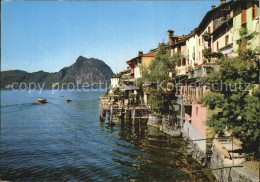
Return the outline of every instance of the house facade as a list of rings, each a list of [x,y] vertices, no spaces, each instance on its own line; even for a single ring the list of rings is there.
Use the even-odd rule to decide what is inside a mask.
[[[146,67],[146,69],[154,58],[156,54],[156,51],[154,50],[151,51],[145,54],[141,51],[138,52],[138,56],[126,62],[130,67],[131,69],[131,73],[134,77],[135,80],[142,77],[142,67]]]
[[[238,54],[239,48],[244,49],[248,48],[255,49],[259,49],[260,43],[259,44],[260,36],[259,31],[260,33],[259,18],[259,1],[234,1],[231,6],[233,17],[233,43],[234,55],[237,56]],[[244,43],[239,40],[241,39],[240,30],[243,28],[247,29],[246,30],[248,35],[254,32],[257,32],[257,35],[249,42],[245,43],[245,45],[242,44]]]
[[[206,14],[196,29],[186,36],[186,54],[188,69],[186,69],[186,78],[179,81],[179,86],[177,94],[177,102],[180,107],[180,114],[178,118],[182,126],[182,132],[184,137],[188,138],[195,147],[198,154],[197,158],[202,161],[207,158],[207,156],[211,148],[211,146],[206,139],[213,136],[209,136],[209,128],[206,123],[208,115],[208,109],[201,104],[201,99],[207,91],[206,87],[200,83],[200,78],[206,76],[207,76],[207,69],[210,68],[217,71],[217,66],[213,65],[214,60],[207,60],[203,55],[203,51],[209,49],[214,52],[225,51],[225,48],[230,51],[229,47],[231,46],[231,53],[232,51],[232,24],[229,7],[231,2],[226,3],[225,1],[222,1],[218,7],[212,6],[210,11],[206,13]],[[228,37],[227,42],[225,42],[225,37]],[[229,51],[226,55],[230,56]]]
[[[110,78],[111,81],[110,86],[113,90],[114,89],[119,87],[119,79],[120,79],[118,75],[114,75]]]
[[[220,26],[212,33],[213,37],[213,42],[212,51],[215,52],[220,52],[226,57],[232,57],[233,55],[233,20],[231,17],[230,19],[226,21]]]
[[[180,57],[177,62],[176,68],[177,74],[178,76],[185,75],[186,73],[186,63],[187,65],[186,58],[186,44],[185,37],[184,35],[180,36],[175,36],[173,30],[168,30],[168,43],[167,45],[169,46],[171,54],[171,56],[174,56],[175,54],[179,54]],[[171,75],[170,76],[171,78]]]
[[[186,36],[186,54],[185,52],[187,64],[186,67],[191,68],[194,66],[194,62],[195,64],[197,59],[198,61],[198,57],[197,52],[198,52],[196,44],[197,44],[198,38],[197,33],[196,35],[196,30],[197,29],[193,30],[190,34]]]

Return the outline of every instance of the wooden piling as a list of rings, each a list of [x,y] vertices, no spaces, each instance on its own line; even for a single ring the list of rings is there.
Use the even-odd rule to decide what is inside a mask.
[[[98,107],[100,107],[99,116],[101,121],[103,121],[104,117],[103,119],[104,115],[103,111],[104,113],[103,108],[103,104],[104,103],[100,102],[100,106]]]
[[[110,108],[110,114],[109,123],[111,126],[113,119],[113,105],[111,105]]]
[[[132,119],[132,124],[135,125],[135,122],[136,112],[135,108],[133,108]]]

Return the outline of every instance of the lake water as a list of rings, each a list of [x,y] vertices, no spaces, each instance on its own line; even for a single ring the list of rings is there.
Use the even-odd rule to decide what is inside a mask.
[[[32,181],[45,180],[49,181],[58,180],[66,181],[71,180],[122,181],[134,179],[140,180],[175,181],[183,181],[190,178],[187,171],[202,169],[194,160],[190,161],[186,155],[186,143],[180,138],[173,138],[162,133],[156,128],[147,126],[141,130],[132,126],[125,126],[119,123],[112,127],[105,123],[100,123],[98,116],[98,106],[97,99],[105,92],[81,91],[57,91],[53,95],[51,90],[45,90],[40,94],[37,90],[30,94],[26,91],[15,91],[1,90],[1,157],[0,162],[1,180],[13,180]],[[47,98],[48,103],[40,105],[35,104],[36,100],[42,97]],[[208,181],[207,176],[203,173],[198,173],[198,178],[204,181]],[[66,98],[72,99],[72,103],[65,103]]]

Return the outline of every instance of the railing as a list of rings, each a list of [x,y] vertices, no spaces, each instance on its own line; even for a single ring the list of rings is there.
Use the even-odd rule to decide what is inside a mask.
[[[210,69],[214,71],[218,71],[219,67],[218,65],[201,65],[201,66],[191,69],[193,70],[188,70],[188,68],[185,69],[188,77],[188,79],[194,78],[198,78],[207,76],[208,74],[208,70],[206,69]]]

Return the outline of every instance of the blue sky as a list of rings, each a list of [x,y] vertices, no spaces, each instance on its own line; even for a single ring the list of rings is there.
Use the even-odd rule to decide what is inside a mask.
[[[1,70],[7,70],[18,69],[32,72],[42,70],[50,72],[55,72],[66,66],[73,64],[78,56],[99,58],[108,64],[114,72],[118,72],[126,68],[125,60],[126,61],[136,56],[139,50],[146,52],[157,47],[159,42],[167,41],[167,29],[173,29],[176,35],[180,35],[187,34],[199,24],[206,12],[210,10],[211,5],[219,6],[219,1],[214,1],[209,1],[95,1],[74,1],[70,2],[66,1],[50,1],[42,2],[32,1],[14,1],[2,2],[2,26],[1,45],[2,49],[1,60]]]

